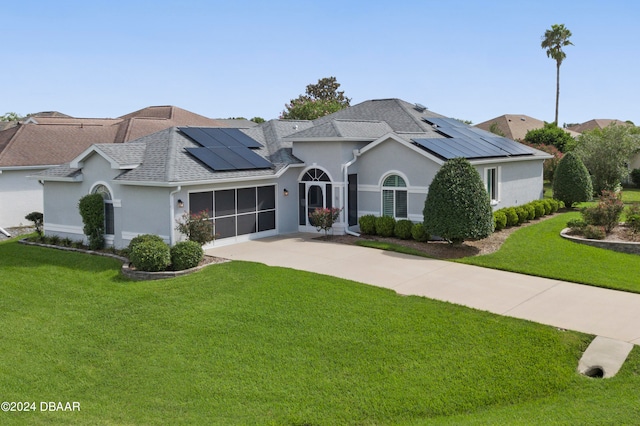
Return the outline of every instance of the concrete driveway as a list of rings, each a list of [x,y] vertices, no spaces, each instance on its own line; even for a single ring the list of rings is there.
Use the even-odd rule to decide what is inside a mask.
[[[566,329],[574,330],[640,345],[640,295],[610,290],[438,260],[423,258],[368,248],[316,240],[317,234],[296,234],[258,240],[210,249],[205,252],[209,255],[230,259],[259,262],[271,266],[285,267],[334,276],[390,289],[404,295],[416,295],[454,303],[499,314],[532,321]]]

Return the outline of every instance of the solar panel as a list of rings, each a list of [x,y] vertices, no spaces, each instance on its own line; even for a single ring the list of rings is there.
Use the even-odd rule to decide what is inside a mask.
[[[249,148],[261,148],[262,144],[249,137],[238,129],[213,128],[185,127],[181,127],[178,129],[199,144],[203,146],[212,146],[210,147],[224,146],[228,147],[235,146],[243,146]]]
[[[216,171],[249,170],[270,168],[274,165],[268,161],[249,148],[259,148],[263,146],[237,129],[209,128],[186,127],[178,129],[202,147],[185,147],[187,152],[207,166]]]

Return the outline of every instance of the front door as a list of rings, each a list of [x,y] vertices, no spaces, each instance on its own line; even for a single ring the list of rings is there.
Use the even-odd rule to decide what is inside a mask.
[[[310,222],[309,215],[319,208],[331,208],[332,186],[329,178],[323,170],[315,169],[311,169],[305,173],[299,185],[299,226],[313,226]]]

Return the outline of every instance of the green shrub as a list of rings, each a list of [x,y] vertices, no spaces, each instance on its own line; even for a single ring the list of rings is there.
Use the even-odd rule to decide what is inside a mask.
[[[176,244],[170,249],[171,263],[173,269],[177,271],[180,270],[189,269],[197,266],[203,258],[204,254],[202,247],[198,242],[192,241],[184,241]]]
[[[544,215],[548,215],[552,213],[552,208],[551,203],[549,199],[542,199],[544,200],[540,200],[544,208]]]
[[[515,208],[511,207],[507,207],[509,208],[504,208],[503,210],[506,216],[506,226],[508,227],[517,226],[519,218]]]
[[[170,248],[166,243],[151,239],[149,240],[140,242],[131,247],[129,257],[131,262],[138,270],[154,272],[166,270],[171,263]]]
[[[535,212],[535,219],[542,217],[545,213],[545,208],[543,204],[542,204],[540,200],[532,202]]]
[[[180,220],[177,221],[177,225],[175,229],[186,236],[188,240],[197,242],[201,245],[211,242],[215,239],[213,222],[210,218],[209,213],[206,209],[200,212],[191,214],[188,212],[184,212]]]
[[[421,223],[416,223],[412,225],[411,233],[413,240],[420,242],[426,242],[428,241],[430,237],[423,224]]]
[[[360,232],[365,235],[375,235],[376,231],[375,225],[376,221],[376,217],[373,215],[364,215],[359,218],[358,223],[359,221]]]
[[[394,231],[395,236],[401,239],[407,240],[412,238],[412,233],[413,223],[409,220],[404,219],[396,222],[395,226]]]
[[[507,223],[507,217],[504,211],[500,210],[497,211],[493,213],[495,230],[497,231],[501,230],[505,228]]]
[[[144,242],[153,241],[164,243],[164,241],[160,236],[152,234],[142,234],[133,238],[130,242],[128,246],[129,251],[130,251],[137,245]]]
[[[83,196],[79,201],[78,205],[83,224],[83,233],[87,236],[89,248],[93,250],[104,248],[105,219],[104,208],[104,203],[102,195],[96,193]]]
[[[429,233],[436,235],[452,243],[460,243],[467,239],[480,239],[488,237],[493,231],[493,216],[489,196],[478,172],[465,158],[455,158],[445,162],[431,182],[423,210],[424,224]]]
[[[60,236],[56,235],[53,235],[49,237],[49,244],[54,245],[59,245],[59,244],[61,240]]]
[[[636,187],[640,187],[640,168],[635,168],[637,169],[633,169],[630,173],[630,176],[631,180]]]
[[[34,223],[35,230],[39,237],[43,235],[43,213],[34,211],[30,213],[25,216],[25,219],[30,221]]]
[[[605,232],[608,233],[619,224],[620,217],[624,209],[624,204],[622,200],[622,195],[623,194],[605,190],[600,197],[598,204],[596,206],[580,209],[586,223],[590,225],[600,226],[604,227]]]
[[[60,241],[60,245],[66,247],[71,247],[72,243],[72,241],[70,238],[66,237]]]
[[[380,217],[377,217],[375,221],[375,231],[377,235],[384,237],[391,237],[394,235],[394,231],[396,222],[394,218],[389,216],[384,216]]]
[[[527,210],[521,206],[515,208],[516,213],[518,217],[518,223],[516,224],[520,225],[528,220],[528,214],[529,216],[528,210]]]
[[[601,240],[605,238],[606,234],[606,233],[603,227],[591,225],[586,225],[588,226],[585,226],[582,232],[585,238],[590,239]]]
[[[559,204],[558,200],[554,199],[548,199],[549,202],[551,206],[551,212],[552,214],[557,212],[559,208]]]
[[[587,223],[581,218],[574,218],[576,219],[572,219],[567,222],[567,227],[571,229],[573,231],[582,233],[582,232],[587,225]]]
[[[627,207],[626,214],[626,222],[633,232],[636,233],[640,232],[640,203],[637,202]]]
[[[535,207],[533,204],[529,203],[523,206],[523,208],[527,211],[528,215],[528,220],[532,220],[536,218],[535,211]]]
[[[575,204],[581,202],[588,201],[592,198],[593,186],[591,178],[587,169],[582,161],[572,152],[567,152],[560,161],[556,169],[553,181],[553,197],[564,202],[566,206],[571,207]]]

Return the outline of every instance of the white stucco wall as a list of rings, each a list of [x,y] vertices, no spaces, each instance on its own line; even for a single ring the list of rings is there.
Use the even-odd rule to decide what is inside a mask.
[[[543,160],[538,159],[529,161],[518,161],[503,163],[494,163],[476,164],[475,166],[486,185],[486,168],[496,168],[498,171],[498,204],[493,206],[494,210],[506,207],[522,205],[534,200],[541,199],[544,191],[543,186]]]
[[[42,185],[36,180],[28,179],[27,176],[38,173],[44,169],[6,169],[0,171],[0,227],[4,228],[32,224],[24,218],[28,214],[34,211],[43,212],[43,194]]]

